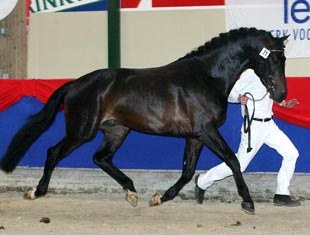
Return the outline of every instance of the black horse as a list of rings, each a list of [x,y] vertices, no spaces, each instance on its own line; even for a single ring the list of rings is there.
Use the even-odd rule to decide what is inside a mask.
[[[48,149],[46,162],[43,175],[37,187],[29,189],[25,196],[29,199],[34,199],[46,194],[52,173],[57,164],[76,148],[91,139],[101,130],[104,134],[104,140],[93,157],[93,162],[119,183],[127,193],[127,199],[131,205],[136,206],[138,201],[133,181],[115,166],[112,161],[115,153],[121,145],[131,129],[146,133],[183,137],[186,138],[182,174],[179,180],[161,196],[158,192],[151,198],[150,205],[154,206],[173,199],[183,187],[192,179],[202,147],[206,146],[216,154],[231,168],[239,193],[243,200],[241,205],[243,210],[249,213],[254,213],[254,204],[240,170],[240,165],[234,153],[220,134],[218,128],[225,122],[227,107],[227,98],[238,76],[247,68],[252,68],[259,76],[274,100],[280,102],[286,97],[287,91],[285,73],[284,38],[275,38],[268,32],[251,28],[242,28],[221,34],[197,49],[174,62],[161,67],[142,69],[103,69],[92,72],[74,81],[65,84],[54,92],[47,103],[40,112],[30,118],[22,128],[17,132],[0,163],[1,169],[6,172],[12,172],[28,149],[39,136],[51,125],[59,108],[63,105],[66,122],[66,135],[59,143]]]

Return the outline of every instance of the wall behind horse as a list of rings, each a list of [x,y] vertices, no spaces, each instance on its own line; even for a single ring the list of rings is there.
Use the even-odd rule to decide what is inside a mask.
[[[76,78],[95,69],[107,67],[107,12],[59,12],[52,13],[32,14],[30,20],[30,28],[28,36],[28,77],[33,78]],[[121,66],[138,68],[159,66],[169,63],[198,47],[225,30],[225,8],[203,9],[196,9],[152,11],[121,11]],[[310,75],[310,58],[287,59],[286,76],[303,77]]]
[[[107,41],[107,12],[58,12],[52,13],[32,14],[30,19],[28,65],[28,77],[33,78],[76,78],[93,70],[100,68],[106,68],[108,64],[107,61],[108,50]],[[225,30],[224,22],[225,18],[223,10],[204,11],[206,10],[184,11],[179,11],[129,12],[121,12],[121,66],[139,68],[159,66],[169,63],[184,55],[188,52],[198,47]],[[215,24],[210,22],[218,22]]]
[[[106,12],[89,12],[75,13],[68,12],[64,13],[43,13],[31,14],[28,38],[28,78],[76,78],[98,68],[102,68],[107,67],[107,22],[106,20],[107,16]]]
[[[135,132],[131,132],[117,153],[114,160],[115,164],[121,168],[126,169],[165,169],[169,170],[182,168],[182,162],[185,139],[178,138],[155,136],[143,134]],[[0,156],[3,155],[9,143],[13,136],[29,116],[37,112],[42,108],[42,104],[34,98],[26,97],[6,110],[0,113],[0,131],[1,135]],[[52,126],[40,137],[28,151],[19,166],[39,167],[44,166],[47,149],[55,144],[64,136],[65,130],[63,113],[59,112]],[[310,148],[309,144],[310,134],[310,129],[299,127],[276,119],[277,124],[289,136],[296,146],[300,153],[295,172],[310,173]],[[103,138],[102,134],[99,133],[94,140],[85,144],[73,152],[65,159],[58,165],[62,167],[85,168],[92,168],[96,167],[92,161],[92,156],[98,147]],[[228,111],[227,120],[220,130],[226,140],[234,151],[237,151],[238,146],[240,139],[241,118],[239,105],[230,104]],[[273,150],[266,146],[263,146],[249,166],[247,172],[277,172],[281,163],[281,157]],[[221,162],[215,155],[206,148],[204,148],[199,161],[198,169],[205,170]]]

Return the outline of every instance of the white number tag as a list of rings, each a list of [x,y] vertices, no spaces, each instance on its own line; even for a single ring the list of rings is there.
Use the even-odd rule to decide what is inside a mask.
[[[269,51],[268,49],[264,47],[261,51],[259,55],[265,59],[267,59],[270,53],[270,49]]]

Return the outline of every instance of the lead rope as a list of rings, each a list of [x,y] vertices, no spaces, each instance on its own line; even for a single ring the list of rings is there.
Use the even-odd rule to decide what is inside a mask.
[[[251,125],[254,117],[255,111],[255,101],[254,97],[251,93],[247,92],[242,96],[246,96],[248,95],[253,99],[251,99],[253,102],[253,111],[251,116],[250,118],[248,107],[246,103],[245,105],[245,109],[244,120],[243,130],[244,128],[244,133],[248,133],[248,144],[247,153],[248,153],[252,150],[251,143]],[[265,93],[265,95],[259,100],[262,100],[266,95]]]
[[[255,102],[261,101],[265,98],[268,93],[268,91],[266,91],[266,93],[259,99],[254,99],[254,96],[249,92],[243,93],[245,94],[242,96],[247,96],[251,101],[252,99],[253,105],[253,111],[251,117],[250,117],[248,108],[246,104],[245,103],[245,108],[244,121],[243,119],[244,123],[243,127],[244,129],[244,133],[248,133],[248,144],[247,153],[251,151],[252,150],[251,143],[251,125],[254,117],[255,111]],[[248,97],[249,96],[251,97]]]
[[[265,94],[259,99],[254,99],[253,95],[251,93],[247,92],[243,95],[248,94],[252,97],[250,98],[249,96],[248,98],[253,101],[262,101],[266,96],[269,92],[268,93],[268,89]]]

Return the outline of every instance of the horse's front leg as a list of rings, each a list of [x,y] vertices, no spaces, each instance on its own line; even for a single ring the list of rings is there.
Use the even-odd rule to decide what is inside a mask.
[[[199,156],[202,148],[202,144],[199,140],[190,138],[186,138],[186,144],[183,161],[183,165],[182,174],[178,181],[161,196],[161,194],[159,193],[155,193],[151,199],[149,204],[152,206],[158,205],[166,201],[168,201],[174,199],[181,189],[189,182],[190,182],[195,172],[196,167]]]
[[[239,195],[243,198],[241,205],[243,211],[250,214],[254,214],[255,210],[253,201],[251,197],[247,186],[240,170],[240,164],[235,154],[228,145],[219,132],[215,127],[210,127],[206,133],[206,134],[201,136],[201,141],[207,146],[223,160],[232,171],[238,190]]]

